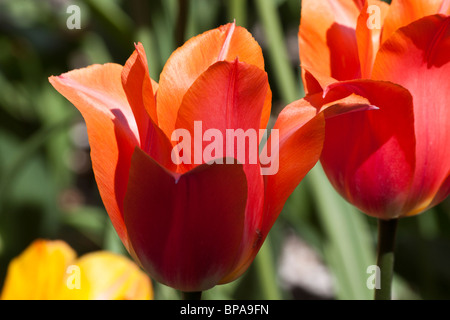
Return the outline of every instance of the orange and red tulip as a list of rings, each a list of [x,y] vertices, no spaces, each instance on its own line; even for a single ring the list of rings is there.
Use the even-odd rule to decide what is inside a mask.
[[[171,152],[176,144],[171,138],[176,129],[183,129],[195,136],[195,121],[201,121],[201,135],[208,129],[214,129],[225,136],[227,129],[256,130],[265,129],[271,113],[271,94],[261,49],[247,30],[232,23],[206,32],[188,41],[174,52],[167,62],[160,76],[159,84],[150,78],[144,48],[140,43],[123,68],[116,64],[95,65],[50,78],[51,84],[79,109],[86,122],[91,149],[93,169],[102,199],[115,228],[129,252],[155,280],[182,291],[202,291],[219,284],[230,282],[240,276],[252,262],[288,197],[306,174],[318,161],[323,146],[325,117],[343,112],[344,108],[315,108],[307,101],[298,101],[283,111],[274,127],[279,131],[279,139],[269,138],[265,150],[279,150],[279,168],[276,174],[262,175],[260,159],[253,163],[242,161],[233,164],[207,163],[207,159],[195,164],[177,163],[173,161]],[[234,153],[224,146],[224,157],[233,157]],[[260,141],[253,141],[249,148],[258,146]],[[205,151],[208,145],[202,144],[199,151]],[[360,105],[352,103],[350,109]]]
[[[346,0],[326,1],[304,0],[302,4],[301,21],[299,31],[299,49],[305,87],[308,95],[321,95],[326,99],[341,98],[353,93],[362,96],[379,109],[367,112],[345,114],[337,119],[329,119],[326,123],[326,135],[321,162],[330,181],[342,196],[368,215],[384,219],[396,218],[418,214],[434,206],[446,198],[450,192],[450,104],[448,98],[450,87],[450,0],[393,0],[391,5],[375,0]]]

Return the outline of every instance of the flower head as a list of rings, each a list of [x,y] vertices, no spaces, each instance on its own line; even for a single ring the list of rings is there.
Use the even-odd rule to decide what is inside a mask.
[[[173,53],[164,67],[158,83],[150,78],[144,48],[138,43],[134,52],[123,67],[117,64],[95,65],[50,78],[51,84],[79,109],[87,124],[94,172],[103,202],[122,241],[131,254],[154,279],[182,291],[203,291],[218,284],[230,282],[240,276],[252,262],[288,197],[305,175],[318,161],[323,143],[325,117],[343,111],[338,108],[315,108],[307,101],[298,101],[284,110],[277,121],[263,150],[259,155],[260,133],[266,129],[271,111],[271,94],[261,49],[247,30],[232,23],[204,33],[191,39]],[[274,165],[268,174],[262,174],[267,164]]]
[[[4,300],[147,300],[153,297],[152,284],[147,275],[141,271],[135,263],[120,255],[105,251],[92,252],[77,258],[75,251],[65,242],[60,240],[47,240],[39,239],[30,244],[24,251],[9,264],[6,277],[0,298]]]
[[[343,197],[369,215],[385,219],[397,218],[417,214],[437,204],[447,197],[450,191],[450,110],[448,101],[450,62],[450,2],[446,0],[440,1],[413,1],[393,0],[391,5],[375,0],[331,1],[314,1],[304,0],[302,4],[302,17],[299,32],[299,47],[304,81],[308,94],[320,94],[326,99],[337,99],[352,94],[362,96],[379,109],[370,112],[346,114],[339,118],[327,120],[325,142],[321,162],[330,181]]]

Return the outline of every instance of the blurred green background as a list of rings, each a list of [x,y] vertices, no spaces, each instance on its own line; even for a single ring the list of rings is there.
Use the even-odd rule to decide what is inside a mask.
[[[236,23],[249,29],[263,49],[273,95],[273,117],[290,102],[304,96],[299,74],[297,35],[300,18],[300,0],[127,0],[88,0],[84,1],[54,0],[0,0],[0,289],[3,283],[8,263],[36,238],[64,239],[80,254],[104,249],[127,254],[110,223],[100,199],[91,168],[88,143],[83,120],[74,107],[50,86],[47,77],[96,63],[116,62],[123,65],[134,49],[133,43],[141,41],[146,49],[152,78],[157,80],[164,64],[174,49],[193,36],[236,19]],[[331,187],[318,166],[312,170],[289,199],[256,260],[242,278],[230,284],[216,287],[204,293],[205,299],[371,299],[374,293],[367,288],[367,268],[375,263],[376,233],[376,220],[360,213],[341,199]],[[394,299],[450,299],[450,203],[448,199],[430,212],[400,221],[397,237],[394,289]],[[81,8],[81,29],[68,29],[66,23],[71,14],[66,10],[73,3]],[[156,299],[179,299],[178,292],[154,282]]]

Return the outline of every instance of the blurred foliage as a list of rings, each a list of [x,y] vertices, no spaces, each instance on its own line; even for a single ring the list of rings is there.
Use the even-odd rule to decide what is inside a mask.
[[[123,65],[134,49],[133,42],[142,42],[147,52],[151,77],[157,80],[165,62],[173,50],[190,37],[236,19],[236,23],[249,29],[263,49],[273,95],[273,117],[288,103],[304,95],[299,75],[297,36],[300,14],[300,0],[150,0],[90,0],[80,1],[58,0],[0,0],[0,288],[10,259],[18,255],[33,239],[40,238],[64,239],[80,254],[103,248],[127,255],[107,216],[100,199],[91,168],[87,138],[83,121],[76,109],[50,86],[47,77],[96,63],[116,62]],[[205,299],[371,299],[373,294],[366,286],[367,267],[375,263],[376,221],[358,212],[339,197],[331,187],[318,166],[312,171],[291,196],[255,262],[241,279],[230,284],[216,287],[204,293]],[[395,270],[394,297],[401,299],[449,299],[450,294],[450,204],[448,199],[433,210],[417,217],[402,219],[399,224]],[[294,282],[283,284],[281,280],[281,257],[288,235],[293,235],[305,242],[323,264],[332,279],[332,290],[326,294],[319,294]],[[70,15],[66,9],[73,3],[81,8],[81,28],[70,30],[65,24]],[[172,289],[155,283],[156,299],[176,299],[180,296]],[[311,280],[317,282],[313,273]]]

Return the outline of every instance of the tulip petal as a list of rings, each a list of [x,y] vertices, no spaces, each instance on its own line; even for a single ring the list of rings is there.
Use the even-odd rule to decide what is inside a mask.
[[[151,114],[153,119],[157,124],[156,113],[156,103],[150,79],[144,48],[141,44],[137,44],[133,53],[124,65],[121,76],[123,88],[126,94],[139,130],[141,145],[142,145],[146,138]],[[148,96],[146,100],[150,105],[145,107],[144,102],[144,95]],[[144,79],[148,79],[145,83],[148,87],[144,88],[143,83],[144,85]],[[149,112],[147,114],[147,108]]]
[[[121,83],[122,66],[114,64],[106,64],[104,65],[95,65],[82,69],[75,70],[58,76],[53,76],[49,78],[50,83],[80,111],[86,123],[91,151],[91,157],[93,169],[101,197],[113,224],[124,245],[129,249],[126,230],[123,221],[122,207],[125,195],[131,158],[134,148],[138,143],[139,134],[134,117]]]
[[[88,254],[77,260],[75,251],[62,240],[44,240],[40,239],[34,241],[28,248],[10,263],[0,299],[29,300],[76,300],[111,299],[150,299],[153,293],[150,279],[130,260],[122,256],[107,252],[97,252]]]
[[[450,193],[450,170],[447,174],[447,177],[442,184],[439,189],[433,200],[429,205],[428,208],[432,208],[434,206],[438,204],[447,198]]]
[[[298,34],[299,40],[299,47],[300,61],[303,67],[316,70],[318,73],[330,76],[338,80],[346,80],[361,77],[357,44],[355,31],[359,14],[362,7],[363,1],[334,0],[330,1],[302,0],[301,21]]]
[[[344,113],[366,110],[371,107],[366,99],[351,95],[336,101],[326,101],[319,93],[294,102],[283,109],[279,115],[273,129],[278,131],[278,138],[274,138],[273,130],[261,154],[272,155],[278,152],[278,158],[272,157],[268,174],[264,175],[265,188],[264,211],[261,226],[257,231],[258,236],[253,244],[254,249],[241,259],[240,264],[226,280],[230,281],[239,277],[248,267],[255,257],[270,230],[280,213],[287,199],[305,176],[314,166],[320,158],[325,135],[325,119],[331,118]]]
[[[361,67],[361,78],[370,78],[372,69],[380,44],[382,27],[389,10],[389,5],[382,1],[374,0],[370,0],[365,2],[363,9],[362,9],[357,21],[356,33],[358,49],[359,59]]]
[[[247,197],[247,181],[241,165],[237,164],[230,165],[204,164],[182,175],[174,175],[160,166],[141,150],[137,148],[133,156],[127,195],[125,199],[125,222],[135,251],[143,266],[153,278],[174,288],[185,291],[201,291],[211,288],[230,272],[235,263],[236,256],[242,237],[244,226],[244,216]]]
[[[169,138],[175,127],[176,117],[184,95],[197,78],[213,64],[218,61],[233,61],[238,57],[240,61],[256,66],[264,71],[264,61],[261,48],[255,40],[247,30],[232,23],[216,29],[208,31],[187,41],[184,45],[176,50],[168,60],[160,76],[160,86],[157,98],[157,112],[160,126]],[[271,100],[268,96],[263,112],[264,118],[261,119],[261,126],[265,129],[270,113]]]
[[[248,255],[259,236],[258,231],[261,227],[262,209],[264,198],[264,186],[259,161],[259,142],[261,136],[259,130],[261,115],[268,87],[267,73],[254,66],[236,60],[232,62],[218,62],[213,65],[197,79],[185,95],[179,111],[176,127],[187,129],[195,139],[199,134],[203,136],[210,128],[222,134],[223,146],[222,154],[215,157],[221,159],[225,157],[237,159],[238,163],[242,163],[248,182],[248,192],[245,231],[239,254]],[[203,147],[195,151],[195,145],[192,151],[193,158],[201,158],[204,151],[211,142],[203,141]],[[194,121],[201,121],[202,128],[200,133],[195,132]],[[207,162],[215,159],[203,159]]]
[[[232,62],[218,62],[213,65],[197,79],[185,95],[178,113],[176,128],[183,128],[188,130],[193,138],[195,133],[194,127],[195,121],[201,121],[203,130],[200,134],[209,129],[215,129],[220,131],[226,139],[226,129],[241,129],[245,131],[250,129],[256,131],[259,135],[259,125],[268,86],[267,74],[263,71],[254,66],[236,60]],[[240,156],[236,154],[237,145],[231,150],[224,145],[224,151],[220,158],[224,156],[236,156],[241,163],[248,163],[244,154]],[[195,159],[202,159],[202,154],[195,154],[203,150],[192,150],[192,163],[200,164]],[[205,140],[204,147],[209,144]],[[254,145],[259,145],[257,140]]]
[[[277,146],[272,134],[269,138],[265,148],[273,148],[279,151],[279,163],[281,164],[275,174],[265,176],[266,193],[267,197],[265,203],[265,215],[263,221],[262,234],[266,236],[282,209],[286,200],[311,168],[316,164],[319,159],[322,148],[324,136],[325,118],[323,113],[318,113],[316,108],[310,104],[307,100],[301,99],[290,104],[281,111],[272,130],[279,130],[279,143]]]
[[[122,84],[138,126],[140,138],[140,147],[153,158],[169,170],[174,170],[176,166],[171,160],[170,153],[172,145],[168,138],[161,129],[157,126],[158,122],[156,111],[156,100],[155,96],[156,92],[157,84],[150,78],[147,64],[146,55],[142,44],[138,43],[135,50],[126,63],[122,72]]]
[[[367,214],[386,219],[398,217],[404,210],[403,206],[406,199],[414,170],[415,162],[414,118],[412,102],[412,98],[409,92],[401,86],[388,82],[368,80],[356,80],[332,84],[325,91],[326,96],[333,92],[343,94],[354,93],[365,98],[380,109],[367,112],[351,113],[328,119],[326,125],[326,137],[321,158],[322,165],[330,181],[343,197]]]
[[[130,260],[120,255],[105,251],[99,251],[86,254],[79,258],[74,264],[78,269],[80,274],[80,289],[66,288],[64,299],[73,300],[148,300],[153,298],[152,284],[150,278],[134,263]],[[66,278],[65,283],[71,280]]]
[[[355,111],[370,110],[378,108],[375,106],[371,105],[368,99],[353,93],[350,91],[331,91],[326,89],[339,82],[338,81],[328,76],[319,73],[310,69],[304,69],[305,80],[305,84],[308,88],[309,94],[304,98],[320,112],[325,111],[325,118],[330,118],[334,115]],[[335,105],[339,105],[342,107],[336,108],[329,108]]]
[[[390,36],[399,29],[409,24],[426,16],[440,13],[450,15],[450,4],[448,0],[393,0],[390,6],[389,12],[384,23],[382,34],[382,43],[389,39]]]
[[[390,37],[382,46],[376,60],[373,73],[373,79],[381,79],[397,83],[408,89],[412,93],[414,104],[416,148],[416,167],[414,175],[414,181],[409,196],[408,215],[416,214],[428,208],[431,203],[436,203],[434,197],[448,177],[450,169],[450,114],[448,95],[450,88],[449,76],[450,72],[450,17],[438,15],[424,17],[399,30]],[[445,195],[440,194],[439,198],[444,199]]]
[[[56,241],[36,240],[17,257],[12,260],[8,267],[7,273],[1,296],[1,300],[52,300],[60,298],[63,288],[65,284],[63,280],[68,266],[74,262],[76,258],[76,253],[64,241]]]
[[[311,68],[302,67],[303,79],[305,90],[308,94],[306,95],[311,95],[323,92],[328,85],[338,82],[337,80],[325,74],[319,72]]]
[[[273,139],[273,130],[264,148],[263,153],[268,154],[279,153],[278,163],[272,163],[279,170],[274,174],[264,176],[265,182],[265,189],[264,209],[261,226],[257,231],[258,236],[253,244],[254,248],[241,258],[239,264],[235,269],[223,282],[233,281],[242,275],[251,264],[263,243],[268,233],[279,214],[286,200],[305,175],[316,163],[319,159],[324,137],[324,118],[322,113],[316,118],[317,110],[303,99],[292,103],[281,112],[273,129],[279,130],[279,140]]]
[[[357,113],[367,110],[374,110],[374,106],[370,105],[367,99],[357,95],[345,93],[340,95],[333,93],[324,98],[321,94],[310,95],[285,107],[279,115],[273,129],[279,130],[279,145],[274,148],[279,150],[279,161],[282,165],[274,175],[267,175],[265,181],[267,197],[265,203],[266,209],[262,229],[264,235],[271,228],[289,196],[304,177],[319,159],[322,149],[324,138],[325,121],[334,118],[341,118],[342,114]],[[274,147],[270,144],[275,143],[270,136],[265,148]]]

